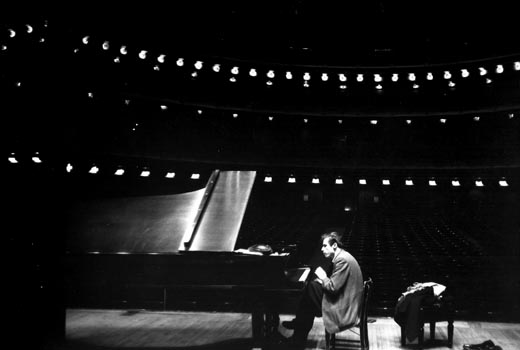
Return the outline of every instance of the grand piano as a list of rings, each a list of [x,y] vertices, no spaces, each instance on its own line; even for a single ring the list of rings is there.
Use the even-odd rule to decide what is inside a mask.
[[[205,187],[189,192],[162,195],[91,198],[77,201],[69,210],[68,220],[65,282],[69,307],[125,308],[146,308],[162,310],[186,310],[231,311],[251,313],[253,343],[261,348],[271,341],[278,326],[278,313],[294,311],[301,291],[310,275],[311,268],[294,262],[295,245],[272,247],[260,244],[253,247],[238,247],[237,241],[255,180],[256,173],[252,171],[215,171],[211,173]]]

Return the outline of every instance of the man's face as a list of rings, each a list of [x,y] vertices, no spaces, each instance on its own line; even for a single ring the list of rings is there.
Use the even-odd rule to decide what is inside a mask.
[[[324,256],[327,258],[333,257],[335,249],[333,248],[336,247],[336,243],[335,243],[331,246],[329,243],[329,242],[328,238],[325,238],[322,243],[322,247],[321,250]]]

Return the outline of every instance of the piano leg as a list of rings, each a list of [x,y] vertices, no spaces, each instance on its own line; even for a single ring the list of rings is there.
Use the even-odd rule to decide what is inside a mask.
[[[277,344],[279,341],[278,327],[280,322],[279,314],[276,312],[269,311],[265,309],[257,308],[252,313],[252,329],[253,341],[255,348],[268,349],[274,344]]]
[[[255,347],[263,347],[265,340],[265,328],[266,328],[264,316],[265,316],[264,310],[261,308],[255,308],[252,312],[252,332],[253,342]]]

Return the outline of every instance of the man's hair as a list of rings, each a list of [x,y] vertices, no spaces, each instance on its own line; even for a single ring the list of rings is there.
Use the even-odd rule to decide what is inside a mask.
[[[335,243],[337,243],[338,247],[343,248],[343,246],[341,242],[341,236],[336,232],[327,232],[329,233],[322,234],[321,238],[323,242],[323,240],[327,239],[328,244],[332,246]]]

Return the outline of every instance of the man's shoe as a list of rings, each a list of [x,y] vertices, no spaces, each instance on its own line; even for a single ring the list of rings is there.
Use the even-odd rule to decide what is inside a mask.
[[[463,344],[463,349],[466,350],[490,350],[495,348],[495,344],[491,340],[487,340],[483,342],[478,344]]]
[[[284,328],[294,330],[295,328],[295,319],[288,321],[284,321],[283,320],[282,325]]]

